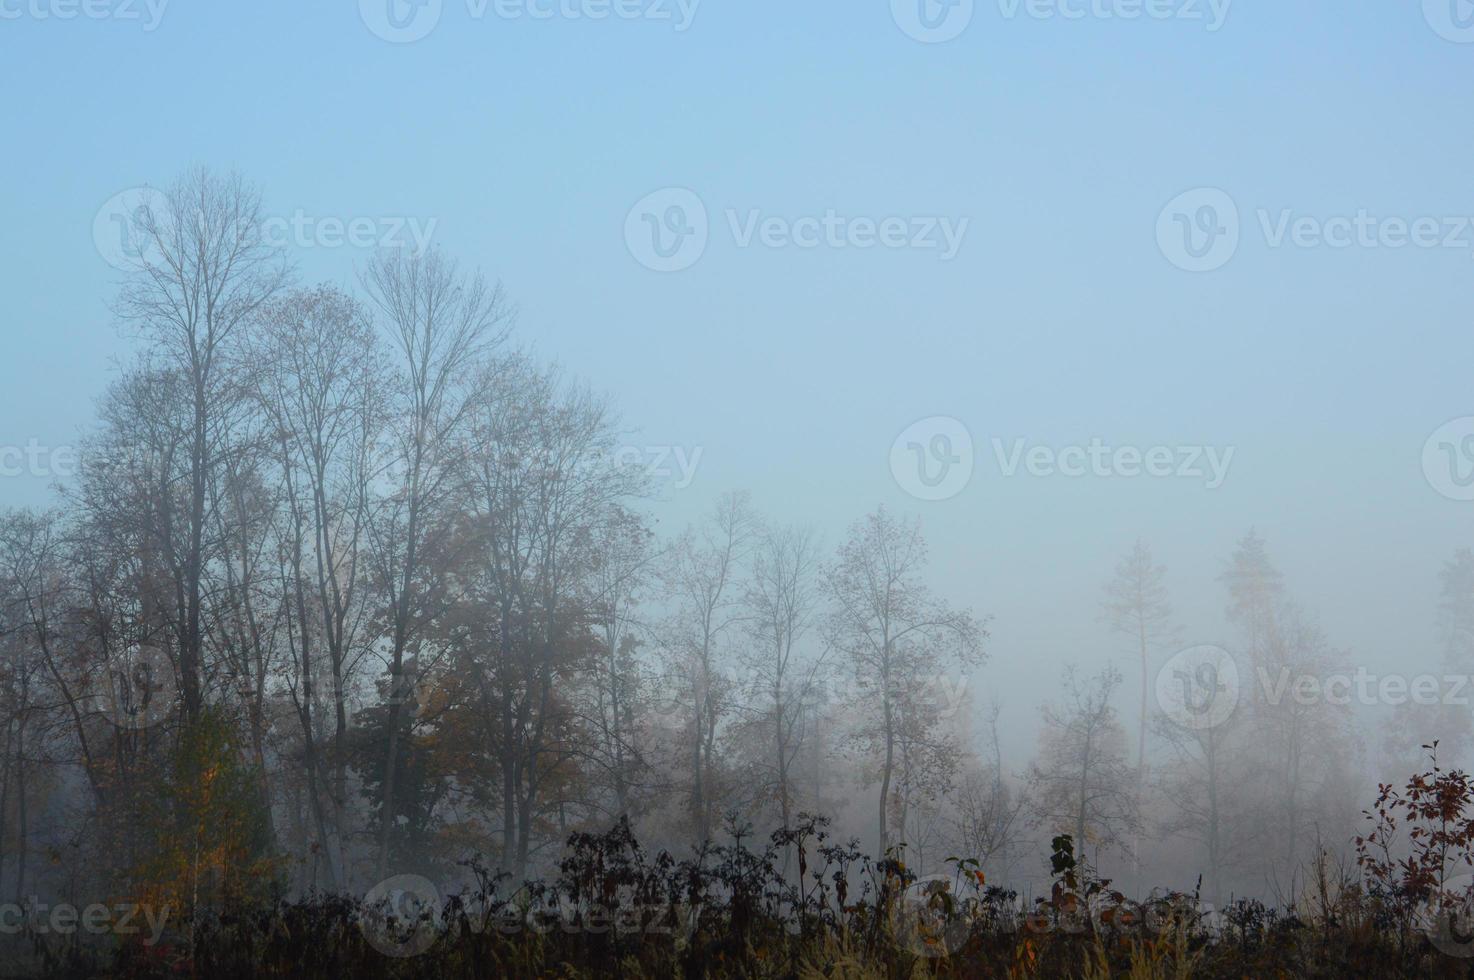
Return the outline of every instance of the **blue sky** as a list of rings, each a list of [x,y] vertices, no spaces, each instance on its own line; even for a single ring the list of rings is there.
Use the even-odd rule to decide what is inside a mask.
[[[1474,333],[1469,330],[1474,230],[1462,248],[1272,246],[1259,218],[1434,217],[1450,235],[1474,209],[1474,133],[1467,110],[1474,46],[1439,35],[1439,4],[1234,1],[1216,32],[1199,19],[1034,16],[1004,0],[980,0],[956,40],[922,44],[901,30],[888,0],[787,3],[702,0],[684,32],[667,20],[474,17],[464,0],[445,0],[433,32],[408,45],[375,37],[357,3],[167,4],[153,31],[142,0],[101,19],[57,17],[69,0],[0,0],[0,82],[4,82],[0,288],[10,356],[0,362],[0,445],[72,443],[129,346],[107,313],[117,277],[93,244],[93,218],[118,191],[167,180],[192,163],[237,169],[263,186],[269,213],[317,218],[434,221],[435,244],[502,281],[521,309],[520,338],[615,396],[639,444],[702,450],[698,476],[657,508],[662,524],[681,524],[726,488],[750,488],[758,505],[780,519],[813,522],[836,541],[848,520],[882,502],[925,520],[941,592],[994,616],[993,662],[979,680],[1022,692],[1008,712],[1024,723],[1065,662],[1094,663],[1117,654],[1095,618],[1100,582],[1138,534],[1167,562],[1190,639],[1224,637],[1217,566],[1245,528],[1259,526],[1295,590],[1357,664],[1428,660],[1437,569],[1455,547],[1474,544],[1474,505],[1435,493],[1420,461],[1428,435],[1450,419],[1474,415]],[[1184,479],[1001,476],[991,439],[1059,447],[1086,444],[1234,446],[1233,468],[1221,489]],[[794,220],[830,211],[846,216],[967,219],[966,239],[950,262],[925,249],[738,247],[726,212]],[[907,425],[935,415],[961,420],[976,443],[976,474],[956,498],[928,503],[906,494],[887,465],[892,442]],[[637,200],[671,186],[695,191],[710,216],[710,242],[694,267],[663,275],[645,268],[626,245],[625,222]],[[1218,188],[1238,207],[1241,241],[1228,263],[1208,273],[1184,272],[1158,247],[1157,224],[1168,201],[1195,188]],[[351,283],[366,249],[293,246],[302,279]],[[45,502],[44,478],[0,480],[0,505]],[[1094,0],[1119,14],[1132,0]]]

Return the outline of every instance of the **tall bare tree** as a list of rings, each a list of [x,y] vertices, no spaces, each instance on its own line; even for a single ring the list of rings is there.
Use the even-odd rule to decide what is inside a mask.
[[[656,565],[662,555],[650,530],[639,516],[619,506],[601,520],[594,540],[590,577],[592,618],[602,640],[585,700],[587,725],[594,739],[589,748],[595,765],[605,774],[612,797],[610,816],[631,816],[636,788],[649,779],[652,764],[647,747],[652,688],[638,653],[651,630],[640,614],[640,604],[658,586]]]
[[[1160,811],[1160,831],[1167,836],[1179,835],[1192,842],[1202,856],[1205,894],[1216,903],[1224,896],[1226,876],[1252,853],[1255,814],[1248,796],[1252,786],[1253,761],[1246,750],[1247,714],[1240,711],[1216,726],[1191,727],[1160,713],[1154,719],[1154,730],[1160,740],[1172,749],[1172,757],[1153,779],[1165,807]]]
[[[826,587],[835,607],[826,626],[831,644],[849,658],[859,697],[856,737],[880,758],[879,843],[883,851],[893,844],[889,822],[902,731],[907,722],[906,697],[921,683],[936,683],[945,664],[971,669],[982,662],[985,630],[967,611],[956,611],[933,596],[921,578],[928,554],[918,521],[897,520],[882,507],[853,525],[826,577]],[[925,736],[926,727],[912,734]]]
[[[1225,565],[1219,579],[1229,591],[1228,618],[1243,629],[1250,663],[1256,667],[1264,662],[1276,607],[1284,598],[1284,588],[1281,574],[1269,558],[1265,541],[1252,527],[1238,542],[1234,553]]]
[[[381,801],[377,873],[381,878],[388,867],[400,732],[410,680],[404,676],[406,653],[438,611],[445,596],[433,585],[429,557],[448,548],[455,525],[453,510],[455,465],[451,453],[466,422],[474,396],[471,384],[475,365],[506,338],[514,315],[499,286],[490,285],[480,275],[464,276],[453,261],[432,250],[424,253],[390,250],[378,254],[363,274],[364,288],[385,325],[397,362],[390,396],[396,404],[388,435],[389,467],[382,476],[388,492],[369,525],[378,582],[384,604],[390,703]]]
[[[1040,755],[1030,770],[1029,779],[1037,823],[1052,832],[1072,834],[1078,854],[1086,855],[1086,848],[1093,845],[1097,852],[1114,847],[1124,849],[1140,824],[1134,777],[1127,756],[1125,733],[1110,702],[1122,679],[1119,671],[1110,666],[1091,679],[1082,679],[1074,668],[1066,669],[1063,682],[1064,701],[1044,708]]]
[[[732,650],[746,612],[742,604],[741,566],[751,547],[756,525],[746,493],[724,494],[703,523],[686,531],[673,547],[669,580],[674,610],[666,626],[666,644],[674,694],[690,737],[684,748],[690,753],[689,813],[698,841],[709,841],[722,794],[717,757],[717,738],[731,706],[733,683],[730,673]]]
[[[1252,530],[1240,540],[1220,579],[1230,592],[1229,619],[1241,630],[1251,673],[1244,706],[1249,722],[1244,749],[1257,780],[1247,789],[1261,836],[1257,843],[1261,871],[1271,887],[1289,888],[1316,835],[1329,831],[1351,781],[1349,766],[1358,746],[1348,722],[1347,706],[1325,697],[1302,697],[1299,685],[1306,680],[1323,681],[1340,668],[1343,659],[1310,616],[1290,598],[1262,537]]]
[[[1138,780],[1144,779],[1147,766],[1147,737],[1148,733],[1150,656],[1176,635],[1171,626],[1171,606],[1165,583],[1166,567],[1155,564],[1148,544],[1139,538],[1130,553],[1118,563],[1113,577],[1105,586],[1104,614],[1111,628],[1129,639],[1138,658],[1139,690],[1136,763]]]
[[[811,734],[806,729],[806,709],[813,699],[824,662],[823,654],[803,656],[803,645],[816,624],[819,607],[819,547],[813,529],[798,527],[767,527],[761,532],[753,557],[746,595],[748,633],[752,641],[748,657],[757,703],[770,750],[769,778],[783,831],[790,829],[795,796],[791,769]]]
[[[139,257],[119,293],[115,310],[122,320],[138,327],[149,340],[156,363],[178,376],[187,400],[188,434],[179,459],[179,477],[186,487],[182,543],[172,621],[175,634],[185,717],[193,721],[203,707],[205,584],[209,560],[210,486],[231,451],[233,409],[246,395],[236,375],[245,332],[258,310],[287,282],[285,258],[262,233],[261,193],[237,175],[218,176],[201,167],[181,177],[138,213]]]
[[[357,302],[336,288],[323,286],[294,291],[266,305],[261,317],[258,397],[269,426],[285,503],[280,521],[287,603],[295,626],[287,634],[299,669],[300,695],[293,689],[302,735],[310,801],[335,886],[345,885],[342,843],[345,832],[348,684],[365,639],[367,613],[365,537],[373,503],[372,488],[377,446],[384,419],[378,401],[384,394],[383,364],[368,314]],[[325,653],[333,719],[331,796],[333,835],[327,835],[328,820],[323,815],[319,780],[323,779],[315,715],[322,702],[315,684],[323,672],[312,651],[319,637]]]
[[[996,700],[987,709],[990,757],[977,762],[963,772],[956,791],[951,836],[955,852],[978,860],[986,866],[995,867],[1005,876],[1011,871],[1010,850],[1023,840],[1028,798],[1010,785],[1005,771],[998,731],[1001,703]]]

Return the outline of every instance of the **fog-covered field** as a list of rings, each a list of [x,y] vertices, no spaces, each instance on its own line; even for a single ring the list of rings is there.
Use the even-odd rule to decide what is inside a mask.
[[[1025,976],[1464,975],[1474,853],[1474,402],[1467,312],[1474,230],[1463,95],[1474,66],[1474,24],[1458,2],[1356,9],[1317,3],[905,0],[789,6],[716,0],[386,0],[234,10],[116,1],[0,0],[6,357],[0,382],[0,975],[399,975]]]

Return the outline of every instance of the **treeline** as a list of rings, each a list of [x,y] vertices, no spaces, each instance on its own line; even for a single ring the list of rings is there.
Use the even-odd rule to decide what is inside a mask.
[[[742,493],[724,495],[705,520],[671,537],[654,533],[647,476],[622,453],[620,419],[606,399],[515,346],[513,309],[499,287],[437,252],[386,251],[368,262],[354,290],[298,284],[284,256],[263,237],[260,193],[239,178],[194,170],[133,217],[140,259],[116,295],[115,315],[139,340],[137,354],[99,400],[99,422],[55,511],[7,513],[0,525],[0,888],[12,893],[124,894],[191,909],[278,890],[357,892],[401,872],[452,877],[473,853],[521,878],[551,866],[569,833],[600,832],[627,818],[663,841],[709,841],[727,825],[788,832],[801,812],[838,812],[864,786],[868,843],[928,869],[959,853],[1010,873],[1057,833],[1081,842],[1082,857],[1137,869],[1155,853],[1204,878],[1207,898],[1232,887],[1295,889],[1294,870],[1321,848],[1345,849],[1358,815],[1357,742],[1344,709],[1266,696],[1258,671],[1324,673],[1340,657],[1292,600],[1257,535],[1246,535],[1222,574],[1245,675],[1230,717],[1196,727],[1159,710],[1153,670],[1179,644],[1164,572],[1139,543],[1105,586],[1103,612],[1116,637],[1086,659],[1101,663],[1125,652],[1129,670],[1067,675],[1028,766],[1002,758],[997,700],[984,706],[966,685],[985,657],[986,621],[939,599],[924,577],[927,555],[919,524],[880,509],[857,520],[831,549],[810,529],[765,522]],[[1450,616],[1472,620],[1471,558],[1450,573]],[[1445,726],[1427,712],[1401,726],[1409,746],[1419,725]],[[1132,740],[1116,705],[1135,715]]]
[[[877,831],[887,841],[908,833],[906,804],[961,753],[928,689],[945,665],[979,663],[983,628],[933,597],[920,578],[926,552],[917,526],[880,510],[858,522],[835,555],[824,555],[813,532],[762,522],[741,493],[724,497],[707,520],[670,540],[658,540],[644,508],[651,491],[639,466],[622,465],[619,421],[606,400],[512,345],[513,310],[499,288],[438,253],[383,252],[366,265],[356,291],[297,285],[283,255],[262,236],[260,194],[239,178],[192,171],[132,217],[139,261],[118,292],[115,314],[140,339],[138,356],[106,390],[80,473],[54,512],[6,514],[0,533],[4,737],[0,821],[5,877],[17,896],[42,887],[172,897],[191,907],[273,887],[358,892],[397,871],[451,873],[457,859],[476,852],[518,874],[551,861],[567,833],[633,816],[695,841],[712,837],[729,812],[786,827],[813,795],[805,784],[835,706],[818,699],[828,669],[851,665],[858,699],[832,731],[866,757],[867,778],[882,788]]]

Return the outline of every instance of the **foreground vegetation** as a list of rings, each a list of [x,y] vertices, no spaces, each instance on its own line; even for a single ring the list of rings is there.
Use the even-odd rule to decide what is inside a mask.
[[[907,867],[901,847],[880,861],[830,837],[825,819],[801,815],[795,829],[777,832],[758,850],[733,826],[730,843],[705,847],[688,860],[646,854],[625,820],[603,835],[574,834],[552,880],[518,884],[472,860],[465,866],[475,885],[442,901],[424,879],[403,878],[367,901],[327,896],[198,912],[157,943],[53,946],[29,929],[10,948],[14,970],[55,976],[352,977],[1062,977],[1458,977],[1474,975],[1474,929],[1469,931],[1468,903],[1441,874],[1418,885],[1431,860],[1469,861],[1468,783],[1463,774],[1435,770],[1410,780],[1407,793],[1387,787],[1369,819],[1378,829],[1358,842],[1363,875],[1333,872],[1325,855],[1313,870],[1311,893],[1284,910],[1243,899],[1217,910],[1184,893],[1160,893],[1132,902],[1077,857],[1070,836],[1054,838],[1051,895],[1024,904],[1014,892],[990,883],[974,860],[950,858],[947,874],[920,878]],[[1404,833],[1412,846],[1407,858],[1380,865],[1376,853]]]

